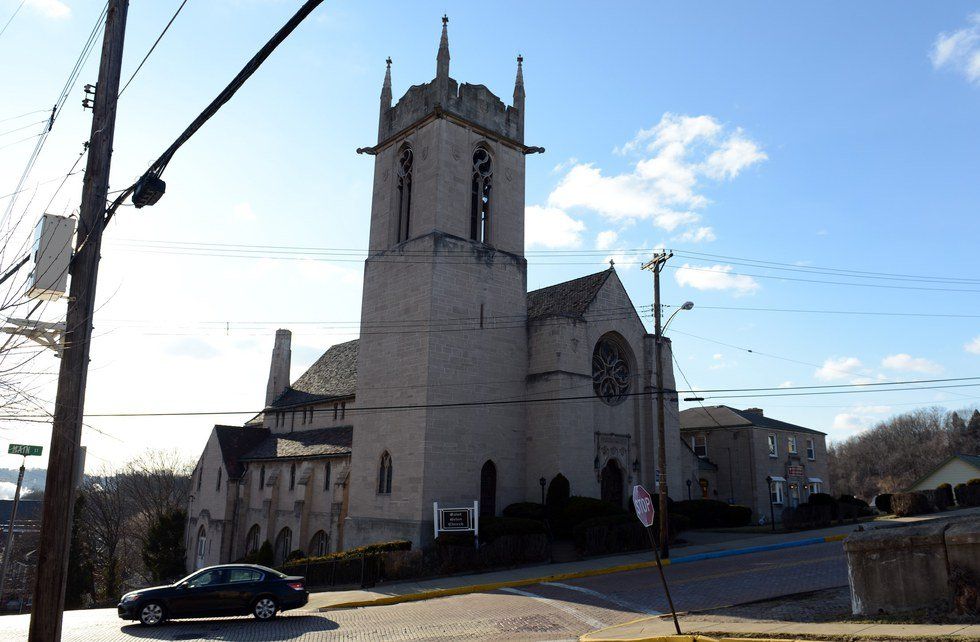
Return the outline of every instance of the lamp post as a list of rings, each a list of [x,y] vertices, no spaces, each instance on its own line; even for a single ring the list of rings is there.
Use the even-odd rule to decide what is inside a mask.
[[[768,487],[770,509],[771,521],[771,529],[774,533],[775,531],[774,507],[772,497],[772,486],[773,480],[771,476],[767,476],[766,479]]]
[[[693,480],[689,479],[685,481],[688,489],[688,500],[692,500],[692,494],[691,489],[692,485],[692,481]]]
[[[545,477],[539,477],[539,484],[541,488],[541,505],[544,506],[545,502],[545,491],[546,481]]]
[[[669,316],[667,321],[662,328],[661,333],[665,332],[669,324],[678,313],[683,310],[688,311],[694,308],[694,301],[687,301],[679,307]]]

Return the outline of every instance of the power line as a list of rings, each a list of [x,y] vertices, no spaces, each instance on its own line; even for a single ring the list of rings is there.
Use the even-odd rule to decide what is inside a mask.
[[[801,309],[789,308],[746,307],[730,306],[715,306],[698,304],[697,309],[703,309],[760,312],[794,313],[809,314],[850,315],[931,318],[980,318],[980,314],[940,313],[936,312],[924,313],[854,310]],[[665,307],[675,307],[666,304]]]
[[[188,0],[183,0],[158,37],[130,77],[119,92],[118,97],[121,97],[123,93],[139,72],[155,49],[174,21],[186,4]]]
[[[27,0],[21,0],[20,4],[17,7],[13,13],[4,25],[2,29],[0,29],[0,37],[5,32],[11,23],[18,14],[23,7]]]
[[[42,109],[40,110],[36,110],[11,117],[0,119],[0,123],[19,119],[28,116],[40,113],[48,113],[51,111],[47,109]]]

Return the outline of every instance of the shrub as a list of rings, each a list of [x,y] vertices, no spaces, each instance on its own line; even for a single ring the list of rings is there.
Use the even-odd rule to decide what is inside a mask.
[[[568,497],[564,509],[552,519],[552,529],[556,535],[565,536],[570,535],[574,527],[586,520],[597,517],[612,515],[628,515],[622,508],[610,503],[596,498],[576,496]]]
[[[504,517],[525,519],[542,520],[546,519],[545,508],[542,504],[528,502],[521,502],[512,504],[503,509],[502,514]]]
[[[266,539],[258,550],[246,555],[244,559],[246,563],[251,563],[271,567],[274,562],[274,555],[273,548],[270,542]]]
[[[316,557],[302,557],[288,561],[283,567],[296,567],[320,563],[328,563],[339,560],[359,559],[366,556],[374,555],[390,551],[405,550],[411,550],[411,542],[406,540],[393,540],[393,541],[377,543]],[[472,544],[472,535],[469,540]],[[271,557],[271,544],[269,550]],[[270,559],[269,566],[272,563]]]
[[[871,515],[871,510],[868,503],[851,495],[841,495],[838,501],[838,515],[840,519],[853,519]]]
[[[947,483],[943,483],[938,486],[937,487],[935,492],[937,501],[937,507],[942,503],[942,510],[953,506],[955,502],[952,486]]]
[[[477,549],[472,544],[472,537],[467,545],[453,545],[449,542],[429,546],[421,550],[389,551],[377,557],[381,562],[380,577],[394,581],[493,569],[523,564],[544,562],[549,559],[550,549],[546,535],[539,533],[528,535],[502,535],[489,544],[483,544]]]
[[[691,520],[686,516],[679,513],[668,513],[668,525],[672,540],[678,534],[691,528]],[[751,516],[751,512],[749,509],[749,516]],[[745,507],[737,507],[741,509]]]
[[[467,546],[472,548],[476,548],[476,542],[472,532],[443,532],[434,540],[434,544],[438,546]]]
[[[974,478],[963,484],[958,484],[956,490],[956,502],[962,506],[980,506],[980,478]]]
[[[558,515],[562,511],[570,496],[570,485],[566,477],[559,473],[551,480],[547,490],[546,501],[547,511],[550,516]]]
[[[874,500],[875,506],[879,511],[886,514],[890,514],[892,511],[891,505],[892,495],[891,493],[884,493],[876,496]]]
[[[726,526],[733,527],[739,527],[748,525],[751,521],[752,511],[750,507],[739,505],[728,505],[724,513],[724,519]]]
[[[624,513],[596,517],[585,520],[575,526],[572,530],[572,535],[577,549],[584,555],[592,555],[607,554],[633,550],[637,550],[650,547],[649,538],[642,524],[634,517]]]
[[[832,505],[803,503],[794,508],[786,508],[782,511],[781,518],[783,527],[789,530],[796,530],[825,527],[831,524],[833,517],[833,510]]]
[[[481,542],[489,543],[507,535],[514,535],[521,536],[525,535],[546,534],[547,530],[544,521],[511,517],[486,517],[479,520],[479,537]]]
[[[911,492],[907,493],[897,493],[892,496],[891,502],[893,511],[896,516],[907,516],[923,514],[932,512],[933,508],[929,499],[923,492]]]
[[[306,554],[300,549],[295,549],[288,554],[286,560],[287,563],[291,561],[305,558]]]
[[[957,505],[962,506],[968,506],[967,501],[966,495],[967,491],[967,487],[965,483],[958,483],[954,488],[954,497]]]
[[[674,502],[671,511],[676,514],[685,515],[690,521],[691,528],[701,528],[724,527],[736,525],[743,525],[745,507],[734,507],[724,502],[716,500],[700,499]],[[748,517],[751,518],[751,510],[748,510]]]

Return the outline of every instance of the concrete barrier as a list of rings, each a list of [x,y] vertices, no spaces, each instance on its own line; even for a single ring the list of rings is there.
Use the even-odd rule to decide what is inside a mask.
[[[845,540],[844,547],[848,564],[848,577],[851,590],[853,615],[874,615],[932,608],[950,609],[951,597],[944,535],[949,523],[939,521],[903,527],[853,533]]]

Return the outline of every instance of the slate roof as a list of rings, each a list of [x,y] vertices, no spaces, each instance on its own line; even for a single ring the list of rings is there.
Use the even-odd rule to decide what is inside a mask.
[[[43,500],[20,500],[18,504],[17,519],[17,523],[38,522],[41,520],[41,516],[43,504]],[[5,527],[9,524],[10,516],[13,505],[13,500],[0,500],[0,523]]]
[[[351,426],[339,426],[329,428],[283,433],[274,433],[269,435],[241,459],[246,460],[265,460],[277,458],[305,458],[336,455],[346,455],[351,453],[352,436],[353,430]]]
[[[285,408],[354,395],[357,381],[357,360],[359,343],[357,339],[332,346],[305,372],[272,402],[271,408]]]
[[[608,269],[601,272],[589,275],[529,292],[527,296],[528,316],[529,321],[551,316],[560,316],[581,319],[601,288],[612,273],[612,269]]]
[[[825,435],[826,433],[768,417],[758,413],[738,409],[723,405],[692,408],[680,412],[681,430],[688,430],[694,429],[703,430],[708,430],[721,427],[749,426],[772,430],[781,430],[804,433]]]
[[[239,478],[244,471],[244,467],[240,462],[241,456],[254,448],[263,440],[270,435],[270,430],[263,428],[216,425],[214,429],[216,433],[224,465],[230,478]]]

